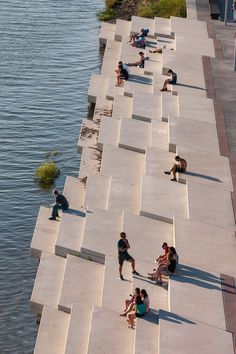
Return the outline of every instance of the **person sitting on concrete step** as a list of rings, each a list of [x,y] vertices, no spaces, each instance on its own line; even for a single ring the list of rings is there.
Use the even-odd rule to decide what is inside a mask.
[[[126,300],[125,301],[125,308],[123,312],[123,313],[120,314],[120,316],[125,316],[134,309],[135,301],[137,296],[140,295],[140,288],[135,288],[133,295],[130,295],[130,299]]]
[[[145,59],[146,60],[150,59],[148,58],[150,57],[145,57],[143,52],[139,52],[140,58],[137,62],[131,63],[127,63],[127,66],[135,66],[140,68],[144,68]]]
[[[134,34],[130,36],[128,44],[132,45],[133,46],[138,46],[137,43],[138,42],[140,42],[140,47],[141,45],[142,40],[144,43],[144,48],[145,46],[145,36],[146,38],[149,32],[149,29],[145,29],[143,28],[141,29],[139,34]]]
[[[183,173],[185,172],[187,168],[187,164],[186,160],[180,157],[181,156],[176,156],[175,159],[175,161],[178,163],[174,164],[174,165],[170,171],[164,171],[165,174],[170,175],[172,171],[173,175],[173,179],[172,177],[171,181],[177,181],[176,177],[176,173]]]
[[[117,71],[116,69],[115,71],[117,75],[117,86],[123,86],[124,82],[124,80],[128,80],[129,76],[128,72],[125,68],[124,70],[123,64],[119,64],[118,67]]]
[[[65,196],[61,194],[55,189],[53,190],[53,194],[55,198],[55,203],[51,205],[52,207],[52,214],[49,220],[56,220],[56,217],[58,217],[58,211],[59,209],[63,210],[67,210],[69,208],[69,204]]]
[[[148,279],[153,280],[154,280],[158,283],[156,284],[162,285],[162,275],[167,271],[171,273],[169,274],[174,274],[176,269],[176,266],[178,262],[178,256],[176,251],[174,247],[170,247],[168,255],[167,260],[158,266],[158,267],[154,273],[148,273],[149,275]]]
[[[128,319],[127,319],[129,326],[127,327],[134,329],[135,323],[134,321],[136,317],[140,317],[144,316],[147,311],[146,308],[146,306],[143,301],[140,295],[138,295],[135,302],[134,309],[135,311],[127,315]]]
[[[175,85],[177,82],[177,75],[176,73],[171,70],[173,69],[169,69],[167,73],[167,75],[170,75],[171,77],[171,79],[168,79],[164,81],[163,88],[159,91],[167,91],[167,85],[170,84]]]

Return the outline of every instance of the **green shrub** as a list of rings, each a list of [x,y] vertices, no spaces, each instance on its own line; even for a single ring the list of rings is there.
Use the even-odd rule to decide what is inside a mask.
[[[113,8],[118,4],[119,0],[106,0],[106,9],[110,9]]]
[[[145,7],[142,2],[138,8],[137,15],[138,16],[152,18],[156,16],[159,17],[169,18],[170,16],[181,17],[186,17],[186,4],[185,0],[159,0],[159,3],[155,0],[147,0]]]
[[[59,168],[57,166],[55,161],[47,161],[49,162],[45,162],[40,166],[36,169],[35,174],[36,177],[41,184],[50,185],[54,183],[55,179],[59,176],[60,172]]]
[[[104,9],[106,10],[100,11],[97,13],[97,18],[101,21],[108,21],[113,18],[115,17],[115,10],[111,9]]]

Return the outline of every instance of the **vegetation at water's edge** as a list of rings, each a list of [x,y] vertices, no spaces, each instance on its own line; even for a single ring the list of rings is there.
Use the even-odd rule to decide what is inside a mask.
[[[186,17],[186,0],[106,0],[106,10],[102,11],[97,14],[98,18],[102,21],[112,20],[116,18],[122,18],[126,20],[130,20],[132,15],[151,18],[157,17],[161,17],[168,18],[171,16],[182,17]]]
[[[49,161],[45,162],[35,170],[35,175],[40,184],[48,185],[49,186],[53,184],[55,180],[59,175],[60,174],[60,170],[57,165],[55,161]]]

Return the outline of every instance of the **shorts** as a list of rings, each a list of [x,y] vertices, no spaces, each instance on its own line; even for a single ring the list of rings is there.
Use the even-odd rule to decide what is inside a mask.
[[[119,265],[123,265],[124,261],[130,261],[134,259],[127,253],[124,255],[119,255],[118,259],[119,257]]]
[[[180,173],[184,173],[185,171],[185,169],[178,167],[176,167],[176,172]]]
[[[173,84],[172,85],[176,84],[176,80],[169,80],[169,84]]]

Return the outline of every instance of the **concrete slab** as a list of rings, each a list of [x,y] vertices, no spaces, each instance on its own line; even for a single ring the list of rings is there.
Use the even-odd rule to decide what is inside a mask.
[[[112,58],[117,59],[118,57],[118,61],[119,60],[121,49],[121,43],[120,43],[115,40],[107,40],[107,41],[104,54],[103,60],[104,62],[104,59]]]
[[[86,354],[87,350],[92,314],[92,308],[85,305],[78,304],[74,304],[72,307],[67,339],[65,351],[65,354]]]
[[[159,17],[155,17],[154,20],[154,35],[157,36],[168,37],[172,36],[171,31],[171,26],[170,19],[167,19]]]
[[[150,145],[151,135],[151,124],[133,119],[122,119],[120,128],[119,147],[122,148],[141,153],[145,154],[146,148]]]
[[[108,309],[95,307],[93,311],[91,328],[88,349],[87,354],[100,354],[109,353],[112,351],[113,354],[120,354],[120,343],[126,343],[123,345],[122,352],[124,354],[129,354],[132,352],[134,339],[134,331],[127,329],[127,323],[125,319],[121,320],[117,313]],[[120,335],[114,335],[114,330]]]
[[[99,126],[100,124],[101,118],[102,116],[106,116],[111,117],[112,113],[112,108],[113,102],[109,100],[106,99],[105,96],[101,96],[97,97],[96,104],[93,113],[93,121],[98,122]],[[93,108],[92,106],[91,108]]]
[[[170,93],[163,92],[161,96],[162,98],[161,103],[162,101],[162,120],[167,121],[169,116],[176,116],[180,115],[178,109],[178,108],[180,105],[178,101],[179,101],[179,97]]]
[[[88,94],[88,102],[91,103],[96,103],[97,97],[99,96],[103,96],[103,98],[106,94],[107,89],[108,85],[108,77],[100,75],[94,74],[92,74],[89,85]]]
[[[82,154],[80,164],[79,174],[79,178],[83,179],[89,175],[92,174],[94,175],[99,173],[100,171],[101,159],[102,155],[101,151],[97,148],[91,147],[85,147]]]
[[[85,201],[85,205],[87,210],[90,211],[97,208],[100,209],[107,209],[108,205],[109,194],[111,182],[111,178],[100,175],[89,175],[87,181],[87,187]]]
[[[147,75],[152,75],[155,73],[161,74],[162,72],[162,67],[161,62],[157,56],[158,55],[153,54],[149,54],[148,48],[147,46],[146,52],[149,57],[149,60],[146,60],[145,63],[144,73]],[[154,46],[150,47],[153,48],[153,47]]]
[[[118,86],[116,84],[116,75],[114,71],[114,75],[109,75],[108,80],[107,89],[105,95],[106,99],[113,100],[116,95],[123,95],[124,93],[124,87]]]
[[[31,307],[36,313],[42,314],[43,306],[47,305],[56,309],[58,304],[59,299],[62,285],[66,261],[65,259],[49,253],[43,252],[41,256],[39,265],[31,297],[30,301]]]
[[[117,19],[116,22],[116,28],[115,37],[114,35],[115,40],[121,42],[124,36],[126,37],[130,32],[131,28],[131,23],[130,21],[120,20],[122,19]]]
[[[154,36],[155,26],[154,20],[153,19],[143,18],[145,17],[132,16],[131,21],[131,33],[136,33],[138,34],[142,28],[149,29],[149,36]]]
[[[178,180],[184,182],[188,181],[192,181],[213,186],[216,188],[230,190],[228,191],[233,191],[232,179],[231,177],[229,161],[227,157],[222,156],[204,151],[192,149],[191,148],[179,146],[177,150],[177,154],[184,157],[188,163],[188,171],[184,174],[179,174]]]
[[[132,248],[132,253],[136,260],[138,265],[141,261],[147,263],[148,263],[148,267],[147,272],[150,272],[155,265],[155,260],[162,252],[161,246],[164,241],[171,245],[173,244],[173,228],[170,224],[138,215],[131,214],[129,211],[124,213],[123,229],[126,233],[129,241]],[[145,265],[139,267],[139,272],[144,271]],[[146,276],[148,274],[143,274]]]
[[[116,29],[116,25],[111,23],[106,22],[102,22],[101,25],[101,27],[99,35],[99,43],[106,45],[106,43],[108,39],[113,40],[114,38],[115,33]]]
[[[198,21],[196,20],[170,16],[171,27],[171,31],[177,34],[187,34],[190,36],[188,37],[193,37],[208,38],[208,34],[206,24],[206,22],[202,21]]]
[[[82,153],[83,147],[94,146],[95,148],[97,141],[98,137],[98,133],[99,129],[98,123],[88,119],[83,119],[82,126],[81,124],[80,136],[78,142],[78,147],[77,145],[78,153],[80,154]]]
[[[195,53],[197,55],[202,55],[209,56],[214,58],[215,56],[215,52],[213,40],[207,37],[195,37],[189,36],[189,34],[176,33],[175,38],[176,47],[176,51],[183,53],[187,54],[186,55]]]
[[[173,224],[173,217],[177,216],[188,217],[187,202],[187,193],[186,186],[175,182],[170,181],[166,181],[165,179],[144,175],[142,179],[141,206],[140,214],[144,216],[149,217]]]
[[[120,128],[121,122],[119,119],[114,119],[110,117],[102,117],[101,122],[100,130],[99,131],[98,143],[98,147],[101,151],[102,150],[104,144],[118,146],[120,132]]]
[[[118,267],[119,267],[118,263],[118,259],[114,257],[106,256],[105,265],[104,282],[103,287],[102,306],[113,311],[117,311],[117,314],[122,313],[125,308],[125,299],[129,299],[129,296],[132,291],[132,280],[131,267],[124,266],[123,274],[125,281],[121,281],[119,277]],[[116,290],[119,289],[119,291]]]
[[[111,57],[109,56],[103,58],[101,70],[101,75],[105,76],[109,76],[111,73],[115,71],[116,67],[117,69],[117,64],[120,58],[120,56],[119,55]],[[114,72],[115,77],[116,77],[116,74]],[[113,68],[113,70],[110,69]],[[117,43],[119,42],[114,42]]]
[[[104,269],[103,265],[77,257],[71,255],[67,255],[66,265],[64,277],[59,301],[58,308],[60,310],[70,313],[73,304],[77,302],[91,306],[95,305],[100,306],[101,302],[102,288]]]
[[[188,194],[189,218],[198,221],[205,223],[230,229],[235,231],[235,223],[232,205],[231,193],[228,191],[217,189],[217,194],[215,188],[211,187],[201,184],[190,182],[188,182],[187,186]],[[201,196],[201,198],[198,197]]]
[[[129,97],[120,95],[116,95],[114,98],[113,109],[112,114],[112,118],[116,119],[129,118],[130,118],[132,114],[133,104],[133,99]]]
[[[176,147],[179,145],[189,147],[193,149],[198,149],[206,151],[217,154],[219,154],[219,147],[216,125],[196,121],[178,117],[169,117],[169,151],[176,152]]]
[[[144,173],[145,165],[145,156],[139,153],[131,151],[106,145],[104,145],[103,150],[102,160],[101,167],[101,174],[105,176],[110,176],[119,177],[124,179],[135,180]]]
[[[203,353],[211,353],[220,354],[224,353],[233,354],[232,335],[231,333],[224,331],[215,327],[204,324],[188,317],[182,316],[176,313],[160,311],[159,334],[159,354],[166,354],[175,351],[176,354],[188,354],[191,346],[191,354],[199,354],[199,350]]]
[[[35,346],[34,350],[34,354],[65,354],[65,347],[69,325],[70,317],[69,315],[65,313],[49,307],[45,306],[43,310],[42,318],[41,319],[37,337]]]
[[[132,118],[149,122],[156,119],[157,120],[161,120],[161,110],[162,104],[161,99],[161,95],[154,95],[149,93],[143,92],[138,92],[134,94],[133,101],[133,109]]]
[[[212,326],[226,330],[226,326],[224,312],[224,307],[222,295],[220,274],[207,270],[193,267],[192,265],[185,264],[181,264],[176,275],[170,277],[169,284],[169,299],[171,311],[183,316],[187,316],[193,319]]]
[[[47,219],[51,216],[51,209],[47,208],[41,206],[39,212],[36,223],[30,247],[31,255],[36,258],[39,259],[42,253],[45,252],[54,253],[55,245],[59,228],[59,222],[53,222]]]
[[[173,164],[175,156],[177,156],[175,154],[165,150],[163,150],[156,148],[148,148],[146,152],[146,174],[150,176],[165,178],[164,171],[169,170]],[[169,175],[168,178],[166,175],[166,179],[169,179]]]
[[[85,215],[87,214],[81,215],[63,213],[61,218],[60,227],[58,233],[57,240],[55,246],[55,254],[64,257],[68,254],[79,255],[82,241],[84,227],[85,221]]]
[[[101,210],[95,210],[91,213],[88,213],[85,227],[83,241],[81,249],[81,257],[88,258],[94,260],[104,265],[105,259],[105,255],[110,255],[117,258],[117,243],[120,237],[119,236],[122,229],[123,217],[123,213],[107,210],[109,211]]]
[[[236,249],[234,232],[226,229],[178,217],[174,221],[174,230],[175,246],[177,249],[181,264],[190,264],[196,268],[201,268],[210,271],[214,271],[218,273],[225,274],[235,277],[236,275],[236,264],[235,253]],[[224,255],[227,249],[227,256]]]
[[[168,133],[168,124],[165,122],[160,122],[156,120],[153,120],[152,123],[152,130],[151,147],[160,149],[168,151],[169,150]]]
[[[179,110],[178,114],[180,117],[184,117],[197,121],[208,123],[216,124],[215,118],[215,114],[213,100],[205,97],[202,97],[185,94],[184,95],[180,94],[178,97],[179,102],[178,104]]]
[[[112,211],[118,211],[122,212],[124,210],[128,210],[134,213],[139,213],[140,209],[140,193],[141,181],[141,177],[134,181],[119,178],[115,177],[112,177],[109,196],[108,209]]]
[[[136,318],[135,335],[134,354],[144,354],[142,353],[148,354],[157,353],[158,351],[158,315],[154,314],[150,312],[147,314],[142,318]]]
[[[76,178],[71,176],[67,176],[66,179],[63,193],[66,197],[69,202],[70,207],[68,211],[67,212],[73,211],[73,209],[76,210],[80,210],[83,206],[85,194],[85,186],[84,181],[80,178]]]
[[[125,81],[124,88],[124,95],[127,96],[132,97],[138,92],[142,92],[153,93],[152,78],[150,75],[145,75],[145,76],[141,74],[140,75],[134,76],[132,76],[129,80]]]

